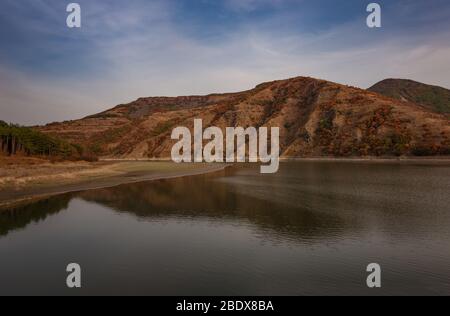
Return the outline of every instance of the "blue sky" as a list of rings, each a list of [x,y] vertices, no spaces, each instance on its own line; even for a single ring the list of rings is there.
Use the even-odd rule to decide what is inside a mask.
[[[367,5],[373,1],[357,0],[129,0],[2,0],[0,16],[0,119],[23,124],[37,124],[83,117],[140,97],[162,95],[173,96],[246,90],[262,82],[302,75],[315,77],[366,88],[378,81],[388,77],[405,78],[450,87],[450,2],[446,0],[395,0],[377,1],[382,7],[382,29],[368,29],[365,23]],[[82,28],[69,30],[66,25],[66,5],[77,1],[82,7]]]

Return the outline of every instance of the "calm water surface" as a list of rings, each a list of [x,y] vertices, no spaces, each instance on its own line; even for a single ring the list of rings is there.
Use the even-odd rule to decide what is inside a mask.
[[[215,174],[127,185],[111,188],[62,195],[20,208],[0,213],[0,294],[70,294],[218,295],[401,294],[450,294],[450,166],[406,163],[365,163],[295,162],[282,164],[279,173],[274,175],[260,175],[258,166],[232,168]],[[82,290],[70,290],[65,287],[66,267],[71,261],[82,265]],[[374,261],[383,268],[382,290],[366,289],[366,266]]]

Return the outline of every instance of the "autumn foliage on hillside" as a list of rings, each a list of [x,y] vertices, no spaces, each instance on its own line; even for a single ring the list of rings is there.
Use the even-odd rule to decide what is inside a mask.
[[[226,127],[280,127],[280,145],[283,157],[423,156],[450,155],[450,122],[447,116],[411,102],[398,100],[372,92],[327,81],[303,77],[292,78],[292,79],[263,83],[251,90],[236,93],[214,94],[206,96],[141,98],[132,103],[119,105],[105,112],[74,121],[50,124],[38,129],[46,134],[64,139],[70,142],[79,144],[101,156],[116,158],[169,158],[173,142],[170,137],[173,127],[184,126],[192,129],[194,119],[201,118],[205,127],[216,126],[224,131]]]

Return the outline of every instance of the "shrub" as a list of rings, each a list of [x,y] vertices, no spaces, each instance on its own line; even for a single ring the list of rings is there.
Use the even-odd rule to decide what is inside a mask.
[[[413,148],[412,153],[414,156],[423,156],[421,157],[427,156],[431,156],[435,155],[435,152],[433,148],[421,146],[416,146],[418,147]]]

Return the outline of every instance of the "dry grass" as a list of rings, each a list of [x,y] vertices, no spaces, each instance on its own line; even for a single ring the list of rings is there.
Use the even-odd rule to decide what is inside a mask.
[[[99,162],[101,163],[77,162],[63,162],[53,163],[46,160],[31,158],[3,158],[0,158],[0,190],[11,188],[19,189],[25,185],[44,182],[48,183],[66,181],[73,179],[82,178],[97,173],[101,174],[106,173],[106,169],[112,163]]]
[[[57,194],[65,192],[86,190],[96,188],[115,186],[120,184],[199,174],[220,170],[224,168],[224,164],[176,164],[170,161],[104,161],[91,163],[87,162],[61,162],[53,163],[44,160],[23,158],[18,159],[0,158],[0,205],[6,205],[17,200],[38,196]]]

